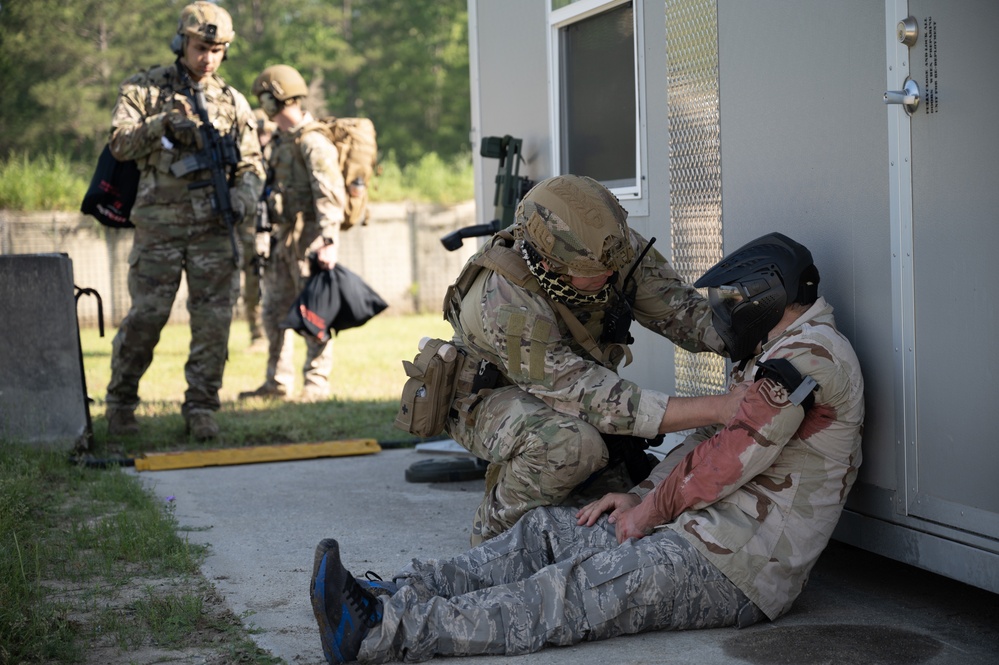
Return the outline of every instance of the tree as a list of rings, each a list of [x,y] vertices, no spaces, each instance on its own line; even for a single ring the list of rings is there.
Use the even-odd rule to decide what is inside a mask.
[[[120,81],[138,69],[155,65],[176,26],[177,12],[169,2],[151,6],[140,0],[9,0],[0,7],[0,83],[0,115],[6,119],[0,131],[0,155],[19,149],[34,152],[54,150],[76,156],[96,153],[106,139],[110,114]],[[159,40],[148,37],[162,35]]]
[[[354,44],[363,45],[364,62],[353,103],[358,110],[367,114],[378,123],[380,144],[391,147],[402,165],[417,160],[426,153],[433,152],[445,157],[467,150],[471,125],[468,62],[467,9],[463,0],[354,0],[355,14],[353,33]]]
[[[254,104],[250,86],[260,71],[268,65],[282,63],[296,67],[311,85],[307,107],[316,114],[363,115],[376,121],[382,155],[394,154],[402,166],[432,151],[446,158],[468,150],[470,111],[468,79],[467,10],[463,0],[219,0],[233,18],[236,35],[220,74]],[[168,46],[185,0],[5,0],[0,3],[0,136],[0,157],[16,151],[40,152],[55,151],[75,159],[93,160],[106,141],[111,110],[121,81],[140,70],[174,61]]]

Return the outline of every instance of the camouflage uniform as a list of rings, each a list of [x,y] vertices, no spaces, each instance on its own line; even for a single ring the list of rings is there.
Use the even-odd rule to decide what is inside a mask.
[[[829,540],[861,462],[861,439],[864,414],[863,380],[858,361],[849,341],[836,330],[832,307],[821,297],[787,331],[764,345],[763,353],[731,377],[735,383],[752,376],[756,363],[772,358],[787,358],[798,371],[819,383],[814,406],[806,413],[789,403],[786,389],[768,380],[757,382],[747,395],[737,417],[724,428],[700,429],[677,451],[670,454],[634,492],[643,496],[654,489],[658,511],[678,534],[683,536],[745,592],[772,619],[786,612],[806,582],[809,571]]]
[[[454,343],[467,352],[466,371],[474,373],[481,359],[493,363],[501,372],[499,387],[479,393],[467,415],[448,420],[447,433],[481,459],[488,460],[486,495],[474,518],[472,545],[503,532],[532,507],[563,503],[574,489],[608,464],[609,453],[600,433],[656,438],[668,401],[667,394],[643,388],[619,376],[616,369],[623,357],[619,347],[597,343],[608,358],[601,365],[575,338],[546,295],[517,285],[497,272],[483,268],[460,303],[445,314],[454,328]],[[690,286],[685,285],[662,255],[653,249],[646,254],[634,274],[638,289],[633,309],[635,321],[690,351],[724,351],[724,345],[711,326],[712,316],[708,302]],[[596,341],[600,339],[605,313],[613,307],[620,293],[613,289],[608,302],[576,304],[568,307]],[[580,499],[628,489],[631,484],[619,467],[604,475],[602,484],[590,486]],[[631,229],[628,238],[636,258],[648,242]],[[618,273],[627,274],[635,258]],[[517,240],[513,249],[519,252],[523,240]]]
[[[652,630],[704,628],[751,624],[763,617],[741,592],[682,538],[667,530],[618,546],[613,525],[604,516],[591,528],[576,526],[575,510],[564,505],[534,509],[509,530],[460,556],[444,560],[414,561],[395,577],[401,588],[391,597],[383,596],[382,621],[366,635],[358,655],[359,662],[420,661],[439,655],[527,654],[549,646],[563,646]]]
[[[185,372],[188,385],[183,406],[184,416],[217,411],[235,295],[238,294],[238,268],[234,265],[229,233],[221,217],[211,210],[212,187],[188,189],[188,185],[209,179],[206,169],[175,178],[169,168],[197,151],[197,147],[166,138],[167,113],[173,109],[185,110],[190,107],[180,62],[170,66],[154,68],[129,78],[122,85],[113,114],[110,148],[116,159],[137,161],[141,173],[136,202],[131,215],[135,228],[128,280],[132,305],[113,342],[112,375],[107,394],[108,408],[132,412],[138,403],[138,384],[153,358],[153,350],[168,319],[183,272],[186,277],[192,341]],[[214,73],[202,80],[209,118],[223,137],[232,131],[239,154],[231,194],[234,204],[251,214],[263,187],[264,170],[252,112],[245,98]]]
[[[640,539],[619,543],[605,515],[593,527],[577,526],[575,509],[561,506],[534,509],[509,530],[456,558],[413,562],[394,577],[400,588],[393,596],[382,596],[382,619],[361,642],[360,662],[421,661],[436,655],[525,654],[550,645],[566,645],[652,630],[745,626],[784,614],[801,592],[840,515],[860,463],[864,382],[851,344],[836,331],[831,307],[821,298],[784,333],[766,344],[760,359],[783,357],[819,383],[814,406],[807,412],[789,402],[787,391],[767,378],[753,384],[737,416],[724,428],[701,428],[632,492],[650,493],[669,523]],[[746,370],[733,372],[734,382],[751,376],[754,362]]]
[[[251,343],[264,341],[266,337],[262,321],[262,268],[261,261],[265,261],[269,254],[262,258],[258,256],[257,229],[263,221],[265,227],[268,222],[266,204],[262,201],[258,201],[253,223],[246,222],[241,226],[242,246],[243,299],[244,313],[249,328]],[[262,155],[265,168],[268,164],[271,150],[269,145],[262,145]],[[258,138],[260,135],[260,121],[258,116]]]
[[[263,324],[270,343],[265,386],[278,388],[289,395],[294,382],[293,353],[294,333],[279,327],[310,276],[308,249],[321,235],[327,244],[338,245],[346,198],[346,190],[339,162],[338,152],[326,127],[307,114],[301,122],[287,132],[277,131],[271,141],[272,150],[269,162],[273,175],[273,187],[268,197],[268,212],[273,229],[271,254],[263,280]],[[322,342],[306,336],[306,357],[303,369],[305,392],[317,397],[329,396],[328,378],[332,368],[332,341]]]
[[[256,239],[255,224],[247,223],[242,225],[240,231],[242,246],[242,259],[241,268],[243,276],[243,288],[242,288],[244,315],[248,325],[251,343],[264,338],[261,310],[261,282],[257,267]]]

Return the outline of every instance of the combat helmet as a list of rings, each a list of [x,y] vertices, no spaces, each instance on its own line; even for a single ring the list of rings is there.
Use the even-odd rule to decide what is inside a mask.
[[[226,49],[235,36],[232,19],[228,12],[214,3],[203,0],[199,0],[184,7],[181,13],[176,34],[171,43],[171,50],[178,55],[182,54],[184,41],[187,37],[194,36],[213,44],[218,43],[224,44]]]
[[[291,99],[308,96],[308,87],[302,75],[293,67],[282,64],[267,66],[253,82],[252,93],[259,98],[262,93],[269,93],[280,102],[286,102]]]
[[[565,275],[581,277],[595,277],[610,270],[618,272],[635,258],[627,222],[627,214],[613,194],[601,184],[589,177],[573,175],[560,175],[541,181],[526,194],[517,209],[517,222],[513,230],[515,236],[519,236],[547,263],[550,270]]]
[[[731,358],[736,361],[741,361],[753,355],[758,344],[764,342],[768,334],[781,319],[788,304],[796,303],[810,305],[816,300],[819,280],[819,274],[813,263],[812,255],[806,247],[782,234],[774,232],[757,238],[731,253],[711,268],[694,283],[697,288],[708,287],[715,329],[725,342]]]

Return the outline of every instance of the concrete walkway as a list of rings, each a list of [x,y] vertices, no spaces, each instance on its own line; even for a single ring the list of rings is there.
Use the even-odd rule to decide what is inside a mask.
[[[386,450],[374,455],[169,471],[134,472],[164,501],[171,496],[179,524],[191,541],[212,546],[202,569],[237,616],[261,631],[254,638],[260,646],[290,665],[319,665],[324,661],[307,591],[315,545],[325,536],[339,539],[345,565],[357,576],[371,569],[386,578],[412,558],[445,557],[467,549],[470,519],[483,491],[483,481],[415,485],[404,480],[405,469],[429,456],[412,450]],[[477,657],[451,661],[476,665],[575,665],[582,663],[646,664],[855,665],[994,665],[999,662],[999,596],[834,542],[821,557],[809,584],[789,616],[744,630],[729,629],[652,633],[544,651],[523,657]]]

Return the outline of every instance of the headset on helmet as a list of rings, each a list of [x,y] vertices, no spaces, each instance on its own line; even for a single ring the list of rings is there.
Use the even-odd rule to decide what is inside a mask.
[[[715,329],[724,341],[732,360],[741,361],[753,355],[758,344],[766,340],[767,335],[781,319],[787,306],[792,303],[811,304],[816,300],[819,275],[807,248],[784,235],[774,232],[763,236],[744,245],[721,260],[694,283],[697,288],[708,287]]]
[[[170,48],[177,55],[183,55],[184,40],[188,37],[196,36],[210,43],[221,43],[228,49],[229,44],[233,40],[235,35],[231,17],[226,10],[211,2],[200,0],[184,7],[181,13],[176,34],[171,41]]]
[[[517,209],[517,223],[513,230],[543,258],[554,272],[581,277],[597,276],[609,270],[617,271],[628,265],[635,256],[627,224],[627,214],[613,194],[597,181],[584,176],[562,175],[543,180],[533,187],[522,200]]]

